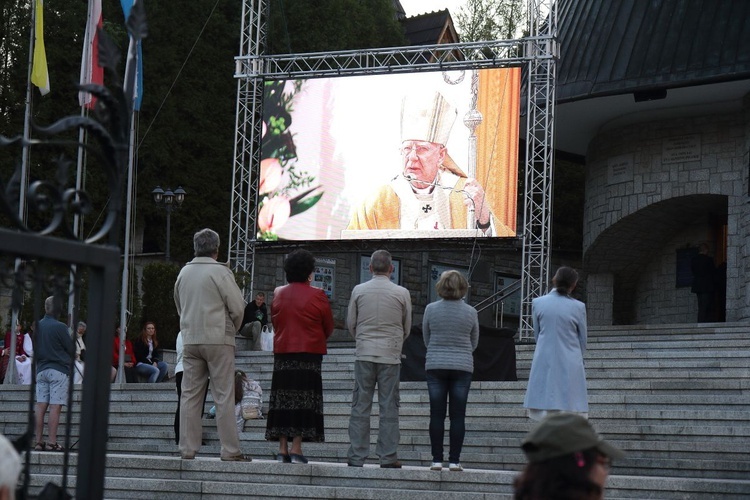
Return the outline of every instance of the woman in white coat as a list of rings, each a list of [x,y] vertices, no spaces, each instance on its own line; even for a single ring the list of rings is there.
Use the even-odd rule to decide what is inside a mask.
[[[555,288],[546,295],[532,300],[532,313],[534,333],[537,344],[534,352],[526,395],[523,406],[528,409],[529,417],[535,420],[540,420],[549,413],[569,412],[588,417],[588,401],[583,354],[586,348],[587,336],[586,314],[585,305],[570,296],[578,281],[578,273],[570,267],[561,267],[557,271],[552,281]]]
[[[15,356],[17,378],[19,384],[30,385],[32,381],[32,365],[33,351],[34,353],[32,338],[30,333],[21,334],[22,330],[22,325],[18,323],[17,328],[19,336],[17,338],[23,338],[22,342],[16,346],[16,358]]]
[[[77,327],[74,337],[76,349],[74,364],[74,384],[82,384],[84,372],[85,354],[86,348],[84,338],[87,328],[86,322],[79,321]]]

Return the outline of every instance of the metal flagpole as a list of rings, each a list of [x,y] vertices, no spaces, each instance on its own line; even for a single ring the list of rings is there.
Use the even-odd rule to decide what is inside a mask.
[[[76,191],[82,191],[83,175],[83,166],[85,162],[85,149],[83,145],[85,140],[86,134],[84,128],[80,126],[79,130],[77,166],[76,175]],[[77,212],[74,214],[73,233],[76,239],[82,231],[82,221],[80,216]],[[74,330],[74,309],[75,305],[72,300],[68,300],[68,319],[70,328]],[[72,263],[70,276],[71,280],[69,290],[69,298],[72,298],[74,293],[74,283],[77,266]],[[81,106],[81,117],[85,117],[87,113],[85,106]]]
[[[36,11],[34,3],[30,1],[31,11],[31,22],[27,79],[27,88],[25,106],[22,153],[21,176],[20,182],[18,215],[20,220],[25,222],[26,204],[26,193],[28,181],[28,166],[30,154],[29,144],[30,138],[30,129],[32,94],[31,72],[32,74],[35,33]],[[16,337],[14,329],[18,321],[19,311],[14,308],[11,313],[11,341],[10,345],[9,360],[14,360],[17,348],[16,343]],[[4,383],[10,383],[15,380],[16,372],[15,362],[9,362]],[[21,264],[21,259],[17,258],[15,261],[15,271],[17,272]]]
[[[133,179],[135,152],[135,130],[136,112],[132,110],[131,120],[129,152],[128,171],[128,180],[126,198],[126,225],[124,248],[124,257],[121,289],[120,328],[120,336],[117,383],[124,383],[124,354],[126,333],[127,317],[127,304],[128,290],[129,268],[130,234],[132,205]]]

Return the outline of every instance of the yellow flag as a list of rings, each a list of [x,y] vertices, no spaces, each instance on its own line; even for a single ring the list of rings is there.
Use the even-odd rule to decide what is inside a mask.
[[[34,53],[31,78],[31,82],[38,87],[42,95],[46,95],[50,90],[48,68],[44,43],[43,30],[43,0],[36,0],[35,7]]]

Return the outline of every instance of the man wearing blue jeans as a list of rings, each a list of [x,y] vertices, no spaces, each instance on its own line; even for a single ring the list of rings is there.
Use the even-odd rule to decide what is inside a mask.
[[[356,343],[355,380],[349,429],[350,446],[347,454],[349,466],[362,467],[369,454],[370,442],[370,420],[374,390],[377,384],[379,401],[379,430],[376,451],[382,468],[400,468],[402,464],[398,461],[397,450],[400,437],[398,417],[401,352],[404,340],[409,334],[411,326],[411,298],[408,290],[391,282],[390,277],[393,271],[391,255],[386,250],[377,250],[372,255],[369,268],[372,275],[372,280],[354,287],[348,308],[347,322],[348,328]]]

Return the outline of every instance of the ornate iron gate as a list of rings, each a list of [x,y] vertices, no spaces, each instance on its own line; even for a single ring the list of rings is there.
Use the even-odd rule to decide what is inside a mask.
[[[86,298],[88,332],[86,343],[86,374],[80,387],[81,395],[75,497],[82,499],[103,498],[107,443],[113,330],[115,322],[121,254],[118,244],[125,174],[128,166],[128,150],[136,65],[129,63],[123,86],[114,85],[109,88],[92,84],[79,86],[99,100],[90,116],[72,116],[61,119],[49,127],[32,126],[33,136],[0,137],[0,147],[15,157],[15,148],[26,158],[34,151],[35,180],[27,186],[26,164],[19,165],[7,184],[0,178],[0,210],[7,227],[0,227],[0,278],[4,287],[12,289],[12,316],[17,317],[26,294],[31,294],[35,303],[33,319],[39,320],[44,312],[41,306],[47,296],[55,296],[59,303],[69,302],[77,305]],[[20,498],[28,497],[35,386],[33,376],[29,394],[29,425],[26,433],[15,440],[25,451],[24,481]],[[108,72],[113,82],[123,81],[118,74],[119,51],[104,32],[99,32],[99,62]],[[86,152],[92,188],[89,192],[74,186],[70,167],[79,151]],[[127,23],[132,40],[140,40],[147,32],[142,2],[136,2]],[[73,413],[71,406],[74,391],[71,365],[71,383],[63,429],[66,450],[70,448]],[[98,216],[89,237],[79,236],[73,221],[88,213]],[[62,467],[62,484],[49,488],[58,499],[66,496],[70,451],[64,453]],[[80,142],[75,138],[82,128],[88,135],[88,141]],[[77,307],[70,324],[78,321]],[[128,60],[135,54],[133,44]]]

